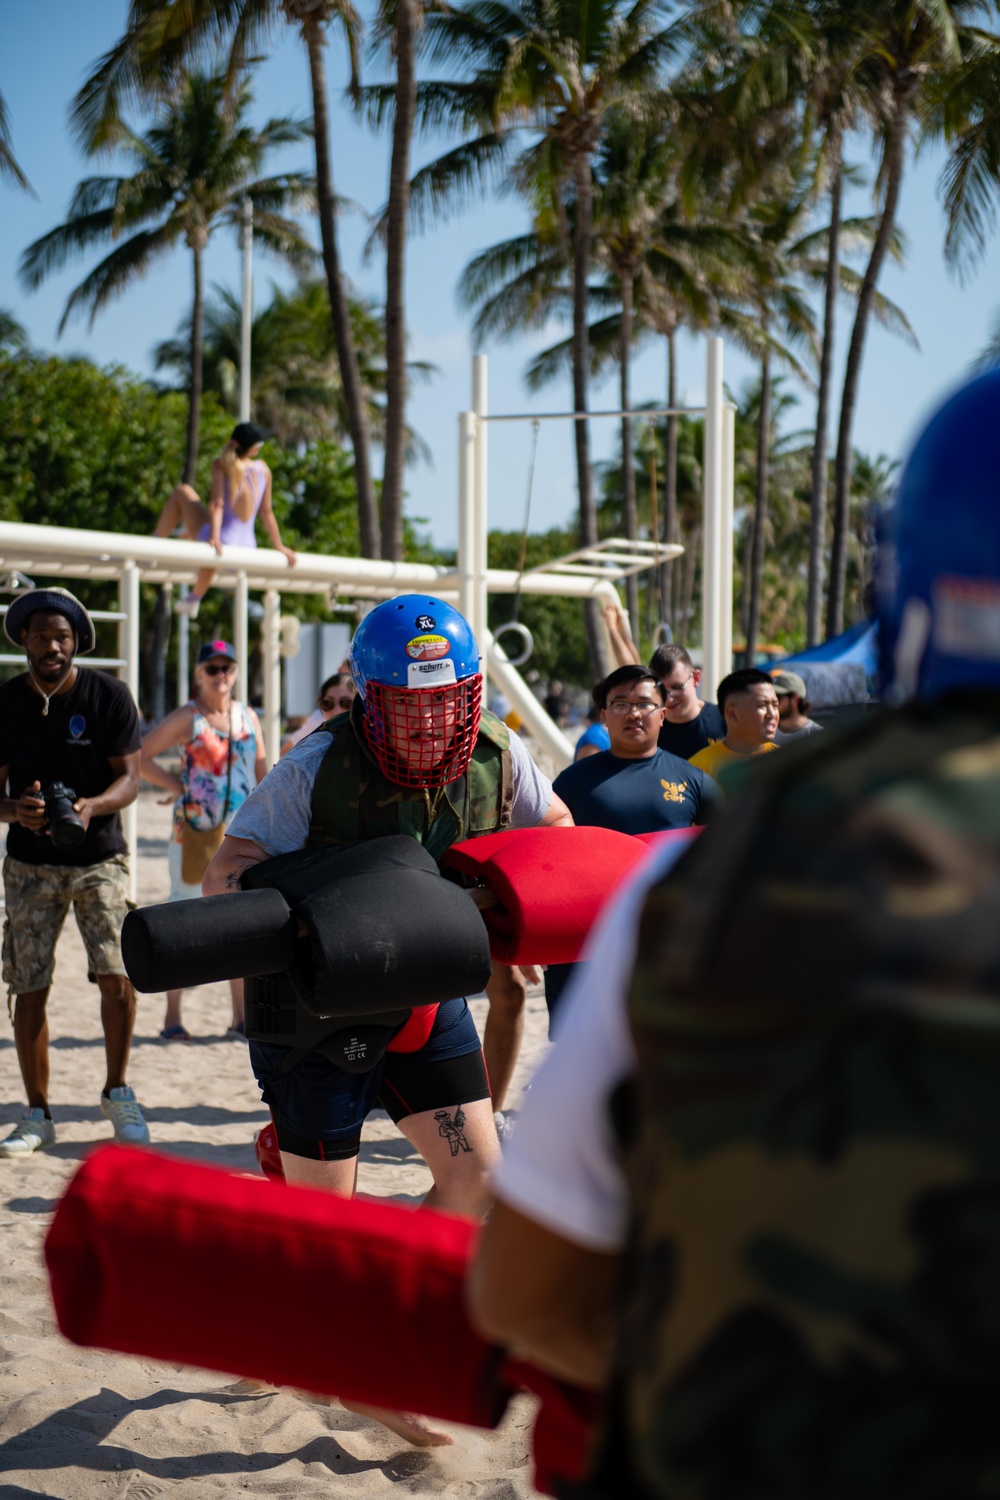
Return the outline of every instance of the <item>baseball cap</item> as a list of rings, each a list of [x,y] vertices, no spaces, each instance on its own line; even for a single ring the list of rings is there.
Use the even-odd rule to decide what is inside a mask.
[[[241,422],[234,429],[231,435],[230,441],[235,443],[240,449],[244,451],[267,440],[269,435],[268,431],[250,422]]]
[[[805,698],[807,694],[806,684],[802,677],[791,671],[776,671],[771,674],[777,696],[793,694]]]
[[[218,639],[204,643],[200,648],[197,657],[197,665],[201,665],[213,659],[221,657],[233,662],[237,662],[237,655],[232,645],[223,639]]]
[[[58,586],[49,588],[33,589],[18,595],[8,608],[4,623],[5,634],[15,646],[21,647],[20,634],[32,614],[40,611],[61,614],[70,622],[76,637],[76,655],[84,655],[94,650],[96,635],[92,618],[81,602],[70,591]]]

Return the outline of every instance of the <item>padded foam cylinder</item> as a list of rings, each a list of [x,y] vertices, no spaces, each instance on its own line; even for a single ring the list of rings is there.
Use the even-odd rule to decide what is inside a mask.
[[[125,969],[134,987],[142,993],[185,988],[215,981],[285,971],[294,958],[297,927],[287,902],[277,890],[261,890],[252,894],[234,893],[150,906],[129,912],[122,927],[121,944]]]
[[[480,914],[466,893],[442,877],[433,856],[409,836],[389,836],[351,845],[302,851],[262,862],[244,874],[244,884],[253,891],[268,886],[280,892],[306,927],[309,938],[301,944],[287,976],[300,1002],[315,1015],[326,1017],[386,1012],[402,1005],[418,1007],[477,993],[485,986],[491,971],[489,937]]]
[[[599,912],[626,876],[650,855],[648,845],[634,837],[599,827],[537,827],[490,834],[451,846],[440,863],[483,882],[501,904],[481,911],[494,957],[507,964],[574,963]]]
[[[465,1315],[462,1285],[478,1228],[469,1221],[247,1178],[133,1148],[109,1145],[96,1151],[73,1177],[44,1243],[59,1328],[74,1343],[202,1367],[467,1424],[494,1427],[511,1391],[500,1381],[501,1352],[474,1333]]]

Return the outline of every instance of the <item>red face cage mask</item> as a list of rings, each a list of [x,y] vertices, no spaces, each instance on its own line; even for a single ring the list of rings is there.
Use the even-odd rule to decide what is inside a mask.
[[[467,769],[476,742],[481,716],[482,677],[478,674],[455,684],[429,689],[405,689],[368,681],[364,693],[364,724],[369,747],[381,771],[395,786],[437,788],[458,779]]]

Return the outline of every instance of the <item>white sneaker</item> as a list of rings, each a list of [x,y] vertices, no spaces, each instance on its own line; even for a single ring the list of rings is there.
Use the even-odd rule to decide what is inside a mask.
[[[496,1132],[499,1140],[502,1145],[510,1139],[514,1129],[514,1121],[507,1116],[501,1111],[497,1111],[493,1113]]]
[[[53,1121],[45,1116],[44,1111],[38,1106],[27,1111],[8,1137],[0,1142],[0,1158],[13,1158],[26,1156],[39,1149],[47,1148],[55,1143],[55,1134]]]
[[[116,1141],[129,1144],[149,1144],[150,1134],[132,1088],[127,1084],[111,1089],[109,1098],[102,1093],[100,1104],[102,1114],[112,1122]]]
[[[193,595],[176,599],[174,606],[174,614],[187,616],[192,620],[197,620],[199,612],[201,599]]]

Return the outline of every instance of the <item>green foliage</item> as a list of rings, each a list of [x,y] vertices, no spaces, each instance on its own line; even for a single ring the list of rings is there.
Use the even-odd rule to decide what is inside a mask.
[[[187,401],[181,393],[161,393],[122,368],[101,369],[87,361],[0,354],[0,519],[130,534],[150,534],[166,497],[179,478],[185,441]],[[270,445],[265,453],[274,477],[274,506],[284,535],[293,548],[348,555],[358,554],[356,503],[352,461],[336,443],[324,442],[297,453]],[[195,486],[204,497],[209,491],[211,462],[230,435],[232,419],[210,395],[202,406],[200,461]],[[195,641],[233,634],[231,595],[213,588],[207,596],[192,634]],[[150,682],[150,628],[155,590],[142,586],[142,684]],[[327,616],[325,595],[286,595],[284,608],[306,619]],[[94,582],[77,586],[93,608],[115,608],[115,584]],[[100,628],[99,654],[116,655],[112,625]],[[427,549],[414,528],[410,529],[408,556]]]
[[[0,354],[0,519],[141,534],[152,530],[165,498],[179,478],[183,458],[187,404],[183,395],[159,395],[145,382],[119,366],[102,369],[86,360]],[[202,412],[202,453],[196,483],[207,494],[211,461],[228,437],[232,420],[209,398]]]
[[[551,677],[590,688],[590,670],[581,607],[577,599],[521,595],[517,619],[531,630],[535,642],[532,657],[521,671],[526,674],[535,671],[544,679]],[[532,568],[577,549],[578,541],[575,529],[554,528],[544,533],[529,535],[524,567]],[[488,566],[516,570],[519,562],[522,538],[521,532],[490,531],[488,539]],[[513,618],[514,596],[490,595],[488,621],[492,631]]]
[[[259,132],[246,119],[253,98],[246,78],[230,91],[224,76],[208,77],[194,74],[182,77],[174,89],[157,97],[154,123],[141,137],[119,121],[101,144],[102,151],[112,146],[134,171],[128,176],[93,177],[78,184],[65,222],[29,245],[21,257],[20,272],[23,283],[32,290],[71,260],[89,253],[94,245],[111,245],[110,252],[69,295],[59,331],[74,313],[87,311],[91,322],[99,311],[147,272],[160,255],[182,243],[200,254],[217,226],[238,223],[245,198],[252,200],[255,243],[305,269],[315,254],[296,222],[284,216],[287,211],[313,202],[312,177],[302,173],[284,173],[274,177],[258,176],[273,149],[307,138],[306,123],[283,118],[269,120]]]

